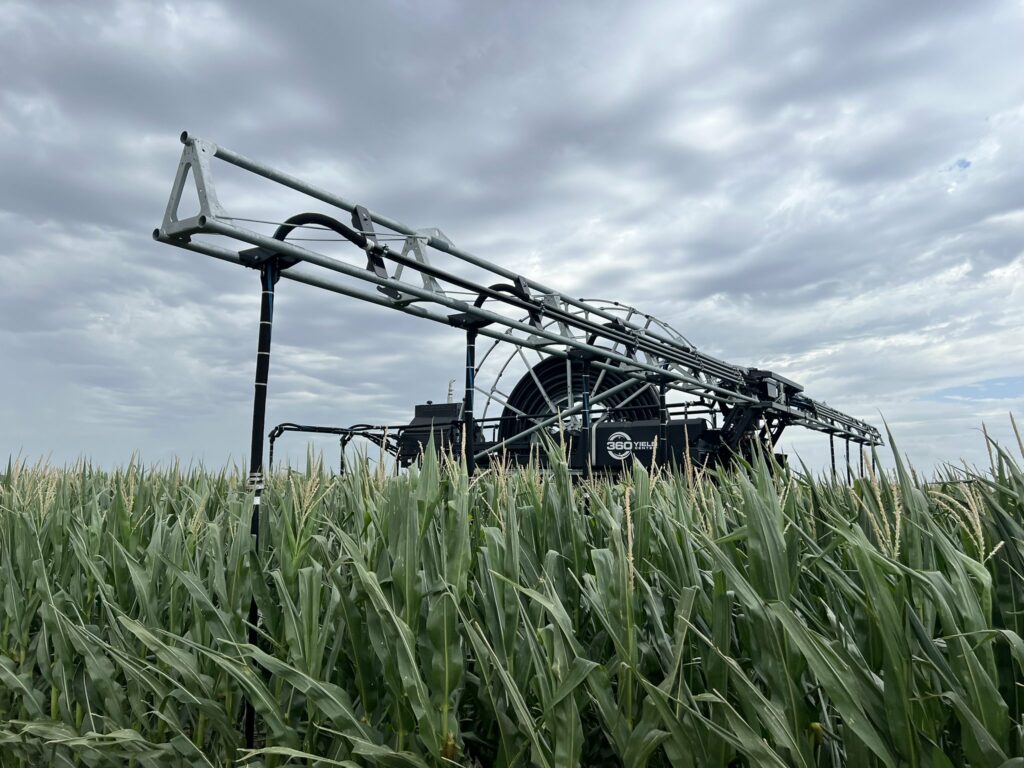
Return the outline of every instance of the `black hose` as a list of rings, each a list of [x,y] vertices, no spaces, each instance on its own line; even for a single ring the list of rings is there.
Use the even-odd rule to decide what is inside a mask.
[[[361,249],[365,250],[367,243],[365,235],[335,219],[324,214],[312,212],[305,212],[291,217],[278,226],[273,235],[274,239],[284,241],[295,228],[306,225],[317,225],[332,231],[344,237]],[[278,257],[280,269],[285,269],[298,263],[299,259],[282,255]]]

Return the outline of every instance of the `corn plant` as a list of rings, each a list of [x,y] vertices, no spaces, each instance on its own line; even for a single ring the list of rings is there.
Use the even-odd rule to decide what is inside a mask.
[[[1010,451],[993,444],[988,470],[948,467],[926,483],[895,454],[893,471],[874,469],[849,485],[774,465],[767,459],[713,472],[632,469],[616,478],[574,478],[554,455],[549,468],[494,469],[469,478],[458,459],[430,455],[406,473],[391,477],[362,463],[336,476],[311,457],[305,469],[273,472],[264,493],[260,552],[253,548],[245,470],[128,466],[111,472],[82,463],[68,468],[10,463],[0,477],[0,766],[545,766],[894,766],[1024,767],[1024,473]],[[257,713],[258,744],[245,750],[240,727],[247,702]],[[259,609],[258,642],[248,643],[247,608],[254,597]]]

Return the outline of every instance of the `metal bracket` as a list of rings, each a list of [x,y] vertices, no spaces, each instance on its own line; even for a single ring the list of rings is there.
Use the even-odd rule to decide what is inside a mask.
[[[429,268],[431,265],[424,247],[425,242],[431,237],[439,239],[451,244],[449,239],[437,228],[417,230],[417,235],[410,236],[405,239],[401,256],[406,258],[410,257]],[[445,293],[439,282],[431,275],[426,272],[419,271],[423,286],[426,290],[443,297]],[[420,299],[407,293],[402,293],[399,300],[409,304]],[[394,280],[400,280],[405,265],[399,262],[394,275]]]
[[[274,258],[279,257],[277,253],[267,248],[259,247],[249,248],[238,252],[239,259],[240,263],[251,268],[258,269],[262,267],[266,262]]]
[[[209,163],[216,156],[217,148],[215,144],[201,139],[190,138],[184,133],[181,140],[185,143],[161,227],[162,233],[172,236],[186,236],[202,229],[207,219],[214,218],[227,217],[217,198]],[[179,208],[186,184],[190,177],[195,185],[200,208],[198,214],[183,219],[179,218]]]
[[[377,251],[378,247],[377,236],[374,231],[372,220],[366,208],[360,205],[355,207],[351,215],[352,223],[356,230],[366,237],[367,269],[373,272],[377,277],[387,279],[389,276],[383,259]]]
[[[560,317],[563,312],[567,311],[567,306],[564,301],[560,301],[556,294],[543,294],[540,300],[542,305],[540,312],[542,318],[548,309],[554,310],[555,317]],[[567,339],[571,339],[575,338],[564,320],[559,319],[554,323],[554,327],[549,326],[545,329],[550,332],[554,332]],[[550,339],[536,335],[532,335],[527,338],[530,343],[540,346],[553,343]]]
[[[373,272],[377,278],[389,279],[389,275],[381,253],[381,248],[378,244],[378,239],[373,227],[373,221],[367,209],[358,204],[352,211],[351,216],[352,223],[356,230],[365,236],[366,240],[365,250],[367,255],[367,270]],[[398,302],[401,298],[402,294],[396,290],[383,286],[378,286],[378,291]],[[385,246],[382,251],[388,251]]]

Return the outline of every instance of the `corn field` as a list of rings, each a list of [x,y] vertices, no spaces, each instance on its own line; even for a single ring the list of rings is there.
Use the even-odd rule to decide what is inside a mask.
[[[565,469],[490,471],[469,479],[458,461],[432,459],[397,477],[363,464],[337,477],[312,460],[305,472],[276,471],[266,481],[259,553],[249,533],[252,499],[241,472],[130,466],[119,471],[10,464],[0,476],[0,766],[115,766],[659,766],[1024,766],[1024,474],[1014,456],[994,445],[990,469],[948,471],[928,484],[901,463],[847,484],[760,463],[714,474],[635,471],[614,481],[574,482]],[[252,702],[259,726],[255,750],[243,748],[244,703]],[[261,615],[258,643],[247,643],[247,613],[253,597]]]

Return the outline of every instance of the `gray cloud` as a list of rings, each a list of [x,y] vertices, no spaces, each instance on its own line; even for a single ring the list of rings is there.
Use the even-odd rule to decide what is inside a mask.
[[[737,363],[774,366],[835,406],[875,421],[884,413],[903,449],[924,466],[959,457],[982,461],[981,421],[1006,439],[1008,410],[1021,410],[1022,392],[983,386],[983,382],[1024,375],[1021,298],[1024,270],[1024,92],[1019,79],[1024,12],[1018,3],[829,3],[629,4],[618,2],[495,6],[462,2],[335,5],[224,2],[0,3],[0,236],[0,356],[0,452],[124,462],[136,448],[149,460],[191,456],[217,464],[245,453],[258,303],[256,274],[153,243],[148,236],[164,210],[184,128],[419,226],[439,226],[464,248],[571,292],[632,302],[674,324],[701,348]],[[443,328],[282,282],[272,373],[270,421],[405,421],[414,402],[443,397],[449,379],[459,377],[459,339]],[[233,214],[279,219],[308,206],[294,196],[218,168],[223,200]],[[820,462],[823,441],[793,433],[792,448]]]

